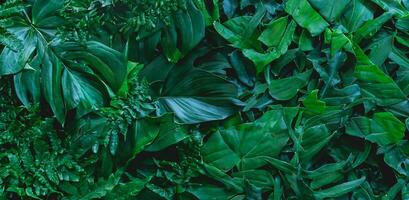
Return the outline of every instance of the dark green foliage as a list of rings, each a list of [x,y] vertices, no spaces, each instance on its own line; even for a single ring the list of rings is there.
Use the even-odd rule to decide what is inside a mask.
[[[8,85],[9,81],[2,81],[1,95],[2,94],[0,109],[1,113],[0,130],[0,147],[1,151],[0,158],[2,164],[0,168],[1,173],[0,180],[2,186],[1,197],[6,199],[19,197],[26,198],[39,198],[44,196],[57,197],[63,195],[58,190],[58,186],[63,182],[78,182],[85,177],[86,172],[84,168],[87,165],[80,165],[82,161],[75,158],[71,151],[61,139],[60,130],[56,127],[55,120],[50,118],[42,119],[38,112],[38,106],[34,106],[27,110],[20,106],[14,101]]]
[[[328,199],[409,199],[409,144],[407,135],[409,128],[409,0],[150,0],[5,0],[0,6],[0,199],[132,199],[231,200]]]
[[[23,11],[26,6],[25,7],[26,4],[19,0],[6,0],[5,2],[0,5],[0,44],[7,46],[12,49],[16,51],[17,50],[23,48],[21,43],[16,36],[10,33],[7,29],[8,27],[14,23],[13,18],[12,20],[13,15],[14,15]]]

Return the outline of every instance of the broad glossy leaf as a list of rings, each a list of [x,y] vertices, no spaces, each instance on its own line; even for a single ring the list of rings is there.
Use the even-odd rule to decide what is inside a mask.
[[[132,159],[152,143],[158,135],[160,130],[160,119],[154,118],[146,118],[148,119],[137,120],[133,123],[131,127],[130,126],[128,132],[126,135],[126,139],[119,144],[120,148],[119,148],[115,159],[118,164],[123,164]]]
[[[9,27],[11,33],[15,35],[18,39],[22,40],[25,47],[22,51],[12,52],[5,48],[0,57],[1,68],[0,66],[0,73],[7,74],[13,74],[19,72],[25,67],[29,70],[33,69],[42,77],[28,75],[27,70],[15,75],[15,80],[18,85],[16,89],[18,96],[23,103],[28,106],[32,103],[38,103],[40,88],[33,88],[34,86],[41,87],[42,94],[59,122],[64,123],[67,111],[76,108],[81,104],[78,114],[80,116],[88,112],[92,109],[102,105],[107,102],[108,94],[107,90],[112,89],[115,92],[120,88],[126,75],[125,57],[122,54],[98,42],[92,41],[88,41],[81,44],[74,42],[67,42],[63,43],[58,40],[53,40],[58,26],[62,26],[61,19],[58,15],[58,11],[64,4],[60,1],[49,1],[37,0],[32,7],[32,16],[31,20],[27,14],[24,19],[23,15],[15,17],[16,22]],[[33,85],[29,86],[21,80],[24,75]],[[40,85],[36,85],[36,81],[40,81]],[[26,91],[30,86],[32,91]]]
[[[385,10],[386,11],[393,13],[399,16],[402,16],[408,14],[407,8],[406,10],[401,3],[401,1],[382,0],[381,0],[370,0],[375,3]]]
[[[144,67],[138,74],[138,76],[148,81],[148,83],[162,82],[165,80],[173,66],[173,64],[169,63],[166,58],[165,56],[159,56],[150,63],[144,66]],[[155,72],[159,71],[162,73],[157,73]]]
[[[289,100],[295,96],[298,92],[299,89],[301,89],[306,86],[310,77],[312,71],[308,69],[308,71],[302,73],[296,74],[290,77],[275,80],[271,80],[270,84],[269,85],[269,92],[272,97],[278,100]]]
[[[75,42],[68,42],[56,47],[60,56],[64,59],[81,60],[85,61],[94,72],[98,75],[116,92],[122,85],[127,73],[127,68],[124,56],[119,52],[99,42],[94,41],[90,41],[83,45],[79,44]]]
[[[321,16],[319,13],[317,13],[307,0],[290,0],[286,2],[285,7],[285,11],[292,16],[297,23],[302,27],[307,29],[311,34],[312,36],[316,36],[323,32],[329,25]]]
[[[234,193],[232,193],[226,189],[215,185],[209,184],[204,184],[206,185],[200,184],[201,185],[197,184],[199,185],[194,185],[190,186],[187,190],[199,199],[207,199],[220,200],[231,199],[234,195]]]
[[[331,56],[333,56],[340,50],[349,44],[350,44],[350,42],[349,38],[344,35],[341,31],[337,30],[331,32]]]
[[[151,177],[148,177],[144,179],[133,178],[131,181],[124,183],[119,183],[112,191],[108,192],[107,196],[104,198],[109,198],[113,199],[124,200],[134,197],[145,188],[145,185],[150,181]]]
[[[171,145],[175,144],[188,137],[187,131],[185,127],[174,122],[174,115],[170,114],[168,114],[160,118],[159,126],[160,126],[158,135],[157,136],[153,142],[146,148],[145,147],[145,151],[159,151],[164,149],[170,146]]]
[[[358,83],[361,88],[361,92],[363,96],[371,98],[375,100],[378,105],[384,106],[393,104],[405,100],[406,98],[402,91],[396,84],[393,79],[380,70],[378,66],[374,65],[359,47],[355,46],[354,48],[355,54],[357,58],[357,64],[355,68],[354,76],[358,79]]]
[[[36,46],[36,41],[35,34],[31,30],[25,27],[14,29],[19,34],[15,36],[21,40],[25,41],[23,44],[23,49],[17,51],[17,52],[12,50],[8,48],[4,48],[0,55],[0,75],[4,75],[13,74],[18,72],[23,69],[33,53],[34,53]]]
[[[160,112],[174,112],[176,116],[181,122],[190,124],[208,121],[219,120],[224,119],[231,115],[237,110],[237,106],[235,104],[235,99],[237,96],[237,87],[219,75],[213,73],[193,66],[193,63],[197,57],[197,55],[195,55],[174,66],[166,78],[158,97],[161,108]],[[151,71],[155,73],[157,71]]]
[[[90,107],[94,109],[103,106],[107,101],[108,93],[105,87],[102,83],[98,81],[96,77],[83,72],[78,72],[74,70],[64,69],[62,73],[62,78],[61,82],[65,88],[63,90],[63,94],[66,107],[69,110],[75,108],[80,105],[80,111],[89,109]]]
[[[264,67],[273,61],[278,58],[287,51],[290,44],[291,44],[296,25],[292,20],[289,25],[288,25],[282,38],[277,47],[272,49],[272,50],[265,53],[260,53],[257,51],[253,49],[245,49],[243,50],[243,54],[248,58],[255,64],[256,68],[256,72],[259,73],[263,71]]]
[[[303,51],[310,51],[314,49],[313,39],[311,35],[308,31],[304,30],[303,30],[299,39],[299,48]]]
[[[372,20],[366,21],[356,32],[354,36],[354,39],[359,42],[361,39],[368,38],[372,37],[375,33],[379,31],[384,24],[385,23],[393,17],[393,14],[392,14],[388,12]]]
[[[318,11],[327,21],[332,22],[336,20],[340,17],[347,7],[347,5],[352,1],[350,0],[309,0],[309,1],[314,8],[318,10]]]
[[[51,107],[58,120],[63,124],[65,120],[65,114],[67,111],[75,108],[81,104],[80,115],[86,114],[91,109],[103,105],[108,97],[108,93],[106,88],[100,80],[90,73],[90,69],[80,69],[76,70],[72,63],[67,64],[56,55],[54,51],[48,50],[44,57],[41,70],[43,82],[42,86],[45,98]],[[119,52],[109,48],[102,44],[97,42],[88,42],[86,48],[76,43],[68,43],[57,47],[57,54],[64,57],[64,59],[73,59],[86,61],[94,72],[102,77],[106,82],[115,91],[119,90],[126,76],[126,67]]]
[[[308,171],[305,173],[307,173],[306,177],[312,179],[311,186],[312,189],[316,189],[332,183],[337,182],[343,179],[344,178],[343,171],[349,163],[352,157],[348,157],[348,159],[344,161],[322,165],[321,167],[312,171]]]
[[[225,171],[232,169],[240,160],[240,158],[228,145],[226,141],[224,141],[224,136],[223,136],[221,131],[216,131],[218,132],[213,133],[202,149],[202,153],[204,156],[204,161],[207,163],[217,167],[218,168]]]
[[[267,157],[263,157],[266,161],[268,163],[275,168],[286,173],[291,174],[295,174],[297,170],[298,169],[291,164],[287,162],[274,158]]]
[[[248,28],[248,26],[253,18],[250,16],[239,16],[241,17],[236,17],[229,20],[222,24],[218,23],[220,22],[215,22],[213,25],[216,31],[225,39],[229,42],[236,48],[242,49],[251,48],[259,49],[260,48],[260,44],[257,40],[257,35],[252,32],[250,32],[252,29]],[[246,30],[251,33],[248,33],[251,35],[244,35]],[[254,27],[253,30],[254,32]]]
[[[373,19],[373,11],[368,7],[368,3],[366,1],[362,0],[352,0],[351,2],[346,9],[346,11],[343,15],[341,19],[341,22],[344,27],[350,32],[354,32],[358,30],[366,21]]]
[[[408,157],[409,149],[409,145],[408,141],[403,141],[403,142],[397,145],[397,146],[385,153],[384,160],[386,164],[387,164],[395,170],[400,174],[407,176],[409,175],[409,167],[408,163],[409,161]]]
[[[300,159],[305,162],[310,161],[311,158],[319,152],[322,148],[328,144],[333,135],[329,133],[329,131],[325,125],[318,125],[309,128],[305,130],[302,136],[301,143],[302,149],[303,149],[300,154]]]
[[[270,47],[273,47],[277,46],[280,42],[285,32],[288,22],[288,17],[282,17],[280,18],[275,20],[266,25],[266,28],[261,34],[258,38],[258,40],[262,42],[266,45]]]
[[[62,78],[62,74],[64,67],[62,62],[50,51],[45,54],[41,72],[42,82],[42,90],[44,97],[49,104],[55,116],[62,124],[65,120],[66,110],[64,106],[62,86],[61,85]]]
[[[317,96],[318,92],[318,90],[312,90],[303,101],[303,104],[307,110],[309,112],[313,114],[319,114],[325,111],[326,107],[326,103],[322,101],[319,100]]]
[[[409,29],[409,16],[407,15],[402,17],[401,17],[397,20],[396,25],[396,27],[400,30],[404,31],[408,31]]]
[[[26,108],[30,107],[31,103],[34,102],[39,102],[40,98],[41,89],[40,88],[40,71],[37,69],[26,69],[28,70],[23,70],[19,73],[14,76],[14,82],[16,93],[19,99],[23,104]]]
[[[357,117],[353,118],[348,126],[347,125],[346,132],[349,134],[358,137],[364,138],[370,141],[382,146],[399,142],[404,136],[405,126],[402,122],[389,112],[378,112],[380,113],[375,113],[373,119],[365,117]]]
[[[380,66],[384,63],[392,51],[393,49],[393,35],[390,35],[386,33],[382,32],[377,35],[377,36],[373,38],[373,42],[367,47],[370,49],[370,53],[368,56],[375,65]]]
[[[340,184],[327,189],[315,192],[314,191],[314,196],[319,199],[328,198],[340,197],[341,196],[355,190],[357,188],[365,181],[365,177],[358,179]]]
[[[361,95],[360,87],[358,85],[354,84],[353,85],[347,86],[343,88],[339,88],[333,87],[335,88],[330,88],[327,93],[322,99],[325,102],[329,105],[335,105],[348,104],[353,102],[358,99]]]
[[[203,39],[205,30],[205,22],[203,14],[198,9],[194,4],[193,1],[187,1],[187,10],[185,11],[179,10],[181,11],[177,12],[172,22],[171,26],[165,28],[163,32],[165,36],[163,37],[161,41],[165,54],[169,60],[173,62],[177,62],[181,58],[185,56],[192,49]]]
[[[57,19],[56,14],[58,13],[56,13],[58,9],[62,8],[63,4],[63,1],[55,0],[36,0],[33,6],[32,12],[32,16],[33,24],[37,25],[48,26],[47,23],[56,23],[56,21],[52,21]]]
[[[407,96],[409,95],[409,69],[406,69],[400,68],[398,72],[397,73],[397,78],[396,82],[399,87],[400,87],[403,93]]]
[[[241,182],[248,181],[252,184],[256,186],[256,187],[265,188],[265,189],[270,188],[274,186],[274,179],[271,173],[271,172],[264,170],[246,170],[244,171],[240,171],[232,174],[233,177]]]
[[[255,81],[255,76],[254,78],[255,71],[252,66],[251,62],[246,59],[245,58],[239,51],[234,51],[229,55],[229,59],[231,64],[233,68],[236,72],[239,80],[248,86],[253,86]]]
[[[279,154],[281,150],[289,139],[288,132],[291,122],[297,113],[297,109],[293,108],[284,108],[270,111],[266,113],[259,119],[252,123],[241,124],[235,127],[220,130],[212,134],[212,135],[203,147],[202,152],[205,162],[224,170],[229,170],[235,166],[238,166],[241,170],[254,169],[264,165],[266,161],[263,157],[273,157]]]
[[[392,52],[390,52],[389,57],[392,61],[399,65],[403,70],[408,70],[409,68],[409,58],[405,55],[406,54],[397,48],[396,47],[392,47]]]

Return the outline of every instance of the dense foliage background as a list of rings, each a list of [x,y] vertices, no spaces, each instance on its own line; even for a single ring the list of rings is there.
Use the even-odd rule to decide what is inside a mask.
[[[183,200],[206,199],[226,200],[289,199],[409,199],[409,144],[407,135],[409,127],[409,0],[127,0],[5,0],[0,6],[0,199],[179,199]]]

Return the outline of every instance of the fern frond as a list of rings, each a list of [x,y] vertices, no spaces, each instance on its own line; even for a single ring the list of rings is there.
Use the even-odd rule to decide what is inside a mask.
[[[17,15],[23,11],[27,6],[23,1],[19,0],[7,0],[7,1],[1,4],[0,7],[0,45],[6,46],[7,47],[15,51],[16,51],[23,48],[22,42],[16,37],[12,34],[7,31],[7,28],[13,24],[13,19],[12,17]]]

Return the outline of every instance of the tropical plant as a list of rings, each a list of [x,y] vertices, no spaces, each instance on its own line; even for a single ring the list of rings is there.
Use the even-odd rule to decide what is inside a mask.
[[[0,7],[0,199],[151,199],[214,200],[271,199],[409,199],[409,144],[407,135],[409,130],[409,0],[157,0],[5,0]]]

